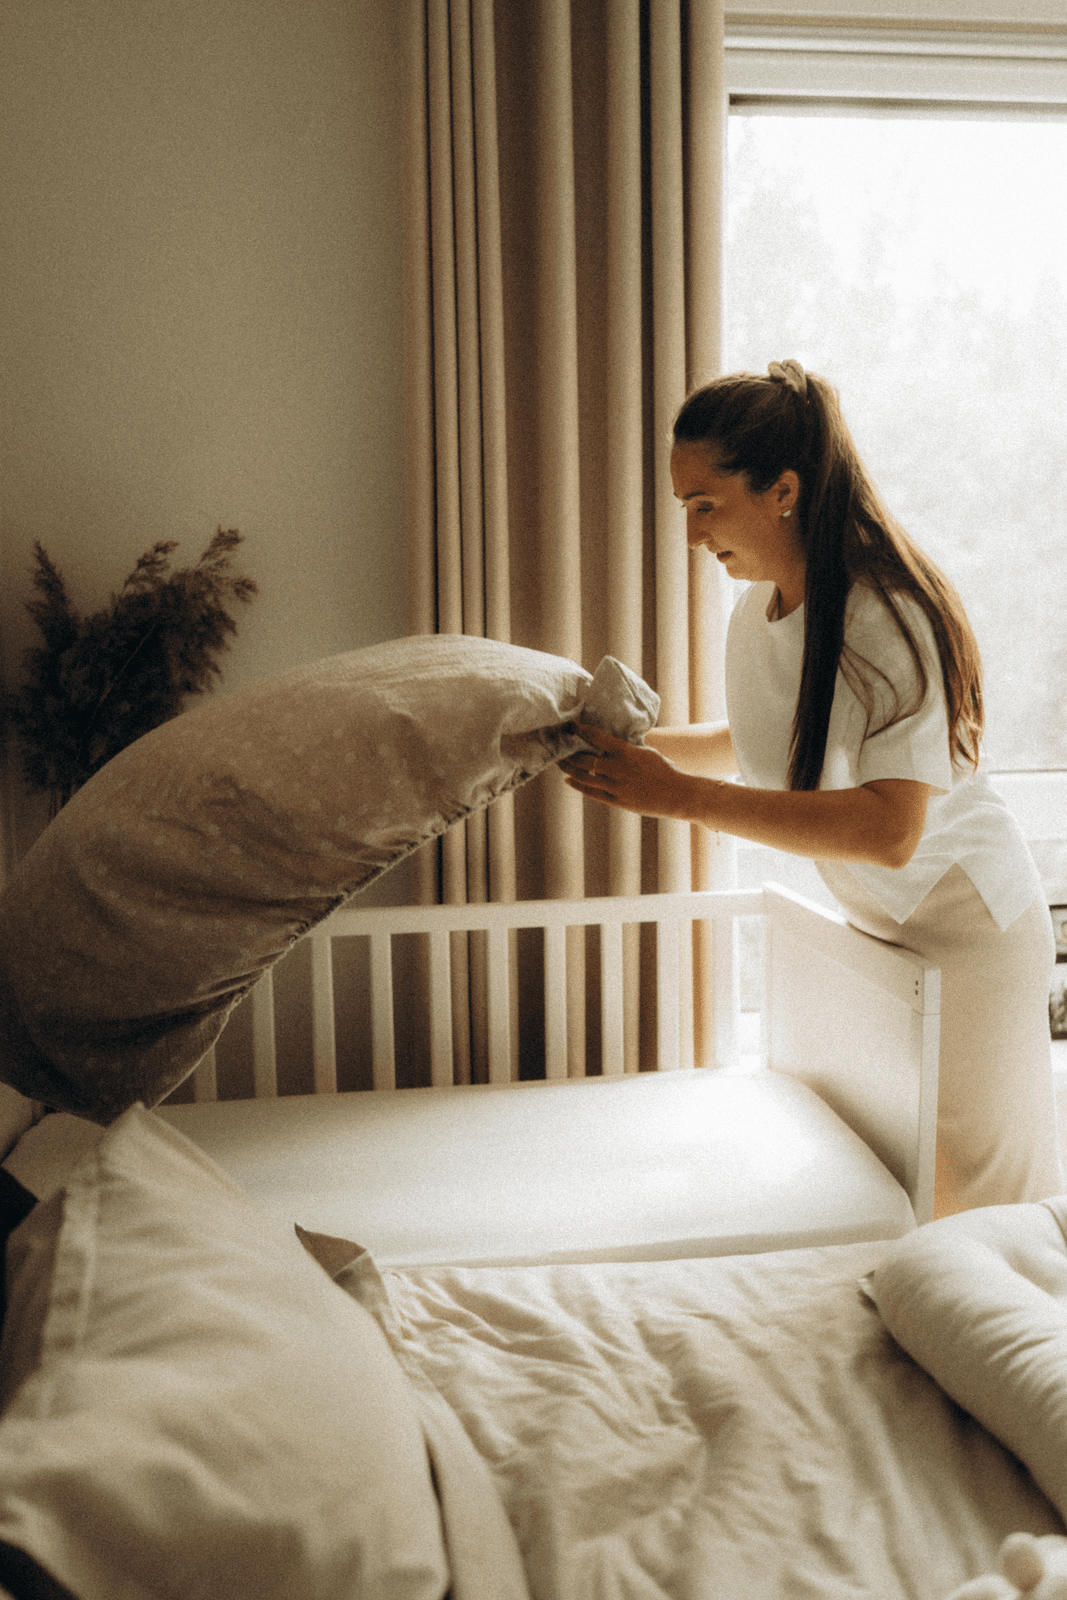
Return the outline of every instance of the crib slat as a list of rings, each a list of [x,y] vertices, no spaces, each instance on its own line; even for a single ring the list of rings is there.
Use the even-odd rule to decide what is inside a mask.
[[[623,1017],[624,1039],[624,1073],[635,1074],[640,1070],[641,958],[641,924],[627,923],[623,925],[623,960],[624,1008]]]
[[[713,926],[712,936],[713,940],[714,1005],[713,1016],[714,1042],[714,1065],[729,1066],[736,1064],[739,1047],[737,1020],[740,1008],[739,926],[735,918]]]
[[[217,1065],[215,1048],[213,1046],[198,1065],[193,1076],[193,1094],[195,1103],[214,1103],[218,1100],[217,1083]]]
[[[469,1084],[472,1080],[472,1062],[473,1048],[471,1009],[470,1003],[472,986],[471,959],[471,940],[468,933],[453,931],[450,938],[453,1081],[458,1084]]]
[[[680,1027],[681,1023],[679,973],[680,929],[676,919],[657,922],[657,1070],[674,1070],[680,1066]]]
[[[277,1076],[273,972],[268,968],[251,992],[252,1020],[253,1093],[256,1099],[276,1098],[277,1094]]]
[[[451,936],[447,930],[438,930],[429,935],[430,1025],[431,1077],[432,1087],[450,1087],[453,1082],[453,1028],[452,1011]]]
[[[468,1013],[470,1033],[469,1068],[470,1076],[467,1081],[478,1082],[487,1080],[489,1060],[488,969],[488,936],[485,930],[476,930],[467,935]]]
[[[490,1083],[509,1083],[512,1078],[511,1043],[510,969],[510,940],[507,928],[497,928],[488,933],[488,1055]]]
[[[677,922],[678,948],[677,971],[678,983],[677,1013],[679,1046],[675,1066],[692,1066],[695,1062],[694,995],[694,954],[693,923],[686,918]]]
[[[561,924],[549,923],[544,930],[544,996],[545,1064],[546,1079],[563,1081],[568,1075],[567,1024],[567,975],[566,928]]]
[[[393,982],[391,936],[387,933],[370,935],[371,977],[371,1023],[373,1083],[375,1089],[396,1089],[395,1040],[393,1010]]]
[[[333,973],[331,946],[329,939],[313,938],[311,942],[312,1041],[313,1092],[317,1094],[332,1094],[337,1092],[337,1073]]]
[[[611,1077],[620,1076],[624,1073],[624,996],[623,973],[623,924],[603,924],[600,930],[601,952],[601,993],[602,1075]]]
[[[584,925],[568,925],[566,933],[567,955],[567,1009],[568,1077],[584,1079],[587,1075],[586,1040],[586,930]]]

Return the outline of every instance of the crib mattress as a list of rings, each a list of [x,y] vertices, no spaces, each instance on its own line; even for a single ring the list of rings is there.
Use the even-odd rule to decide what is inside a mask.
[[[158,1112],[214,1158],[276,1222],[357,1240],[384,1266],[486,1265],[705,1257],[898,1237],[916,1225],[907,1194],[873,1153],[807,1086],[777,1073],[730,1074],[691,1070],[621,1079],[364,1093],[160,1107]],[[62,1182],[74,1155],[99,1133],[69,1117],[50,1117],[23,1139],[8,1168],[35,1193],[50,1192]]]

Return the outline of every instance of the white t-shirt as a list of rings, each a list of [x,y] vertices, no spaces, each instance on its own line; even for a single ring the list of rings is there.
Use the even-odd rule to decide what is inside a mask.
[[[845,642],[889,681],[873,673],[874,709],[870,718],[839,668],[833,699],[820,790],[851,788],[881,779],[911,779],[932,787],[923,836],[910,862],[900,870],[862,862],[848,862],[850,873],[894,920],[902,924],[952,865],[957,863],[971,880],[1000,929],[1006,928],[1042,891],[1037,870],[1018,824],[981,769],[953,767],[941,668],[932,629],[920,605],[906,594],[897,597],[919,647],[928,680],[925,698],[913,711],[918,683],[910,652],[888,610],[873,590],[857,583],[847,597]],[[804,606],[782,619],[769,619],[768,608],[777,602],[774,583],[754,583],[741,597],[731,617],[726,645],[726,691],[728,722],[742,780],[748,786],[779,790],[788,788],[789,751],[803,660]],[[884,725],[898,701],[909,712],[888,727]]]

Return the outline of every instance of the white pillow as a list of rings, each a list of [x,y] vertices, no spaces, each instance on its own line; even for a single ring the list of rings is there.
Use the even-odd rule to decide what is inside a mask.
[[[426,841],[583,744],[569,725],[578,716],[637,741],[655,721],[659,700],[643,682],[608,657],[593,677],[569,660],[470,636],[421,636],[332,657],[200,706],[148,734],[114,758],[64,807],[14,873],[0,903],[0,1078],[35,1100],[106,1124],[135,1101],[155,1105],[194,1068],[218,1036],[232,1007],[272,962],[333,909]]]
[[[294,1241],[278,1235],[238,1188],[188,1140],[138,1106],[121,1117],[54,1200],[37,1208],[8,1243],[10,1302],[0,1357],[9,1397],[0,1425],[0,1540],[14,1546],[83,1600],[420,1600],[441,1600],[451,1585],[440,1512],[414,1395],[373,1318],[336,1287]]]
[[[7,1156],[24,1133],[40,1119],[43,1108],[5,1083],[0,1083],[0,1161]]]
[[[1043,1202],[977,1209],[929,1223],[893,1245],[866,1286],[892,1336],[951,1396],[1021,1460],[1063,1517],[1067,1520],[1067,1244],[1067,1200],[1066,1196]]]
[[[303,1230],[295,1229],[305,1248],[345,1293],[374,1316],[412,1385],[433,1463],[435,1485],[441,1502],[453,1582],[451,1600],[531,1600],[518,1543],[486,1462],[476,1451],[454,1411],[411,1356],[396,1327],[396,1321],[384,1282],[369,1252],[347,1240]]]

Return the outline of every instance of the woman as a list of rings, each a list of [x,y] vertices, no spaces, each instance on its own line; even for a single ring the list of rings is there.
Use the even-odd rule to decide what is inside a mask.
[[[709,552],[732,577],[751,582],[731,616],[726,653],[727,723],[655,730],[636,748],[590,727],[581,730],[595,750],[563,763],[568,783],[593,799],[644,814],[683,819],[813,859],[854,926],[935,961],[943,971],[935,1211],[941,1215],[975,1206],[1036,1200],[1065,1188],[1057,1147],[1047,1012],[1054,943],[1040,879],[1019,828],[979,767],[982,712],[980,656],[958,595],[888,514],[855,449],[831,386],[792,361],[772,364],[766,377],[743,374],[721,379],[691,395],[675,422],[671,470],[676,495],[685,507],[689,545]]]

